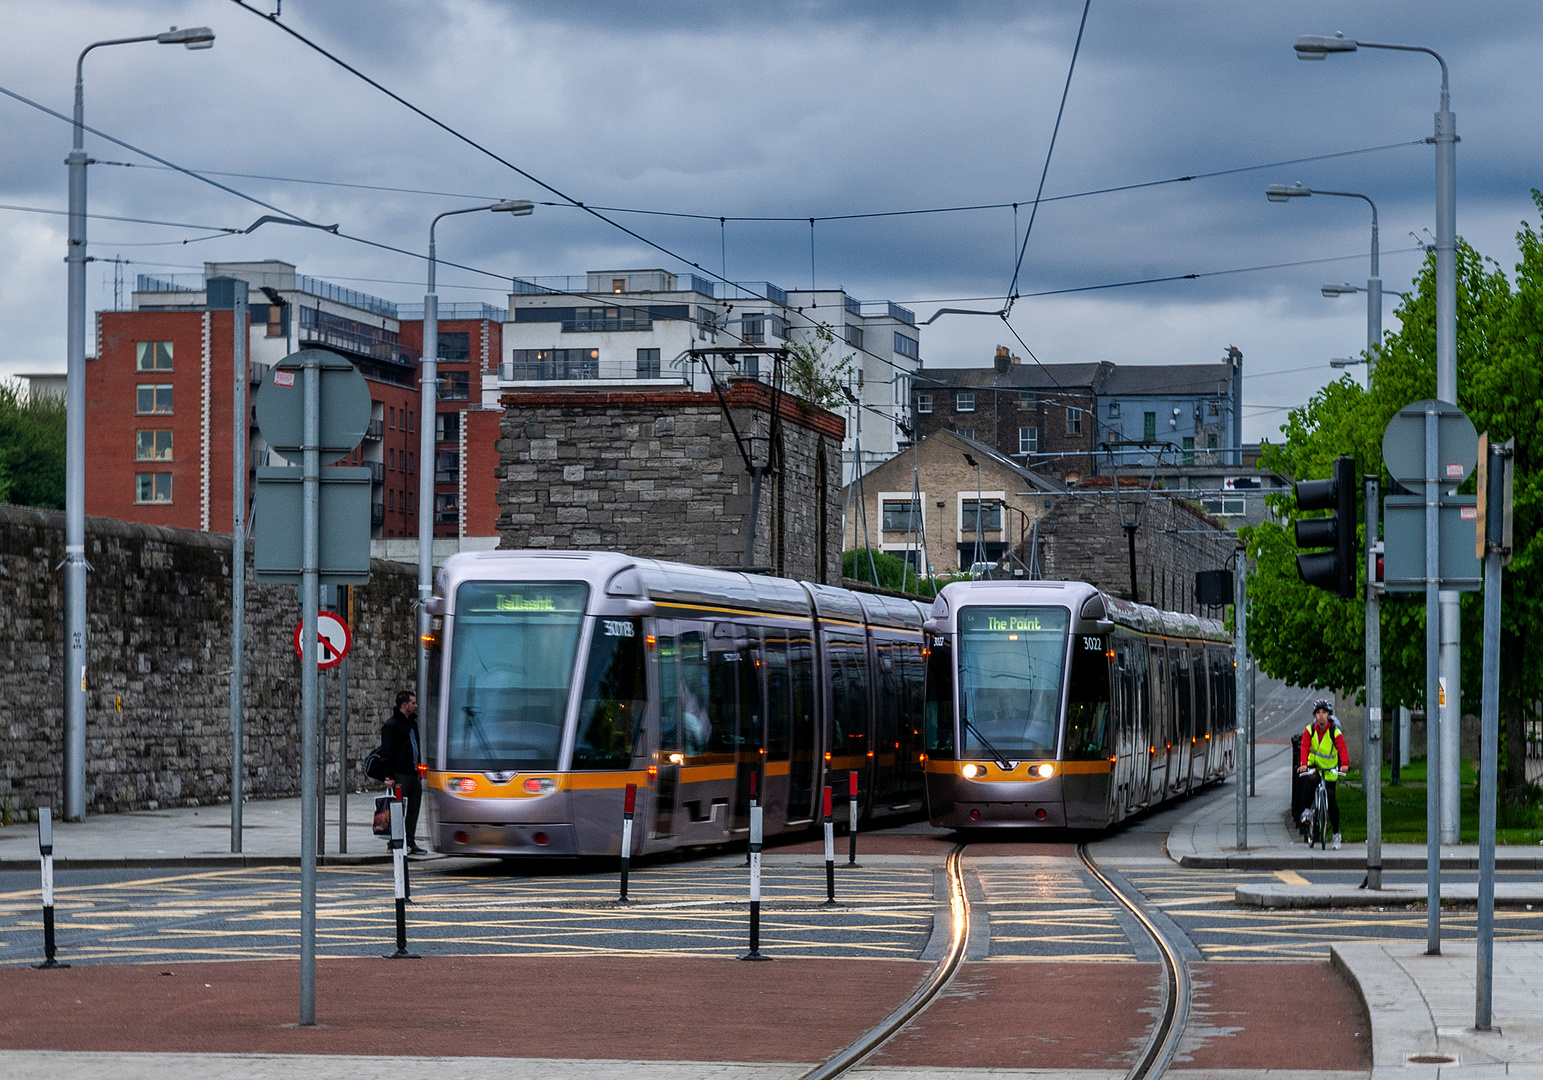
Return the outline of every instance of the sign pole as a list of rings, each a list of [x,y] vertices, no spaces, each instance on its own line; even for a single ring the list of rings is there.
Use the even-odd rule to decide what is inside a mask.
[[[1427,955],[1441,955],[1440,873],[1440,761],[1441,753],[1438,662],[1440,645],[1439,576],[1438,402],[1426,402],[1424,422],[1425,504],[1426,683],[1425,688],[1427,768]]]
[[[248,333],[248,282],[233,281],[233,386],[232,557],[232,666],[229,689],[232,742],[231,803],[231,853],[242,853],[243,838],[244,760],[244,592],[246,568],[246,526],[245,522],[249,375],[247,351]]]
[[[1249,684],[1248,673],[1246,549],[1236,548],[1236,568],[1234,576],[1235,721],[1236,803],[1236,844],[1239,851],[1248,850],[1248,803],[1250,774],[1248,748]]]
[[[348,688],[350,672],[350,657],[346,653],[340,668],[339,693],[339,853],[345,855],[348,851],[347,839],[348,819],[348,771],[350,760],[348,740]],[[352,585],[346,585],[345,608],[348,625],[352,626],[354,617],[354,590]]]
[[[302,374],[304,398],[302,461],[302,568],[300,594],[302,612],[300,680],[302,693],[300,724],[301,770],[300,1025],[315,1025],[315,961],[317,862],[316,856],[317,748],[316,744],[317,674],[317,629],[319,602],[319,556],[320,408],[321,374],[314,349],[306,351]]]
[[[1510,506],[1507,474],[1510,467],[1510,445],[1491,444],[1486,437],[1480,440],[1478,488],[1482,502],[1477,546],[1484,550],[1485,570],[1480,766],[1480,847],[1477,926],[1476,985],[1476,1028],[1481,1031],[1491,1030],[1493,978],[1494,884],[1496,848],[1499,718],[1499,651],[1501,628],[1501,567],[1509,546],[1504,525]]]
[[[1366,702],[1362,754],[1363,789],[1366,801],[1367,836],[1366,845],[1367,859],[1366,888],[1381,890],[1381,772],[1382,674],[1380,648],[1380,596],[1376,575],[1380,485],[1377,477],[1364,478],[1366,567],[1365,608],[1365,682]]]

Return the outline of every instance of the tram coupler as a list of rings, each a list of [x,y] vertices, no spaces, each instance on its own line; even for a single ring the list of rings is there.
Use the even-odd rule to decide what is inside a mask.
[[[750,807],[750,836],[748,851],[750,870],[750,937],[749,952],[738,958],[747,961],[763,961],[773,959],[760,953],[761,864],[763,840],[763,810],[753,801]]]
[[[393,858],[395,896],[396,952],[383,955],[389,959],[416,959],[422,957],[408,952],[405,908],[407,901],[407,880],[404,805],[401,800],[394,800],[389,805],[391,829],[390,846]]]
[[[51,820],[51,807],[38,807],[38,816],[44,948],[44,962],[32,966],[37,969],[57,969],[70,967],[69,963],[62,963],[56,959],[53,884],[53,850]]]

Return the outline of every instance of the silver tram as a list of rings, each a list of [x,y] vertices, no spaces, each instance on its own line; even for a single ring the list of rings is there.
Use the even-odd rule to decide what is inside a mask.
[[[1111,598],[1086,584],[1074,582],[978,582],[945,585],[925,623],[929,656],[926,711],[928,804],[931,823],[952,828],[1047,827],[1099,828],[1225,777],[1234,769],[1234,669],[1231,643],[1220,623]]]
[[[928,812],[935,824],[961,828],[1015,825],[1101,826],[1223,775],[1231,768],[1231,655],[1217,624],[1118,601],[1078,583],[972,583],[947,586],[930,610],[912,601],[809,583],[591,552],[494,551],[454,555],[440,572],[431,611],[427,786],[434,811],[434,844],[443,853],[494,856],[619,854],[625,788],[637,785],[633,854],[725,843],[746,834],[753,789],[768,834],[804,830],[819,820],[823,786],[843,795],[856,775],[861,819]],[[836,799],[836,818],[845,820],[847,799]]]

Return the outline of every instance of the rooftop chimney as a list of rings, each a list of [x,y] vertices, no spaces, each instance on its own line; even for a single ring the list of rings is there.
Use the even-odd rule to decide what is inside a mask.
[[[995,369],[998,374],[1005,373],[1011,365],[1013,360],[1007,347],[998,345],[996,349],[995,360]]]

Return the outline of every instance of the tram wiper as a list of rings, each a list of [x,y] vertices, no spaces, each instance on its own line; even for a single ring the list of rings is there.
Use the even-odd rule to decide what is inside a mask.
[[[1004,772],[1011,772],[1015,766],[988,741],[970,718],[966,715],[963,719],[963,723],[966,729],[973,732],[982,746]]]
[[[467,699],[463,707],[463,714],[467,721],[467,728],[476,735],[486,752],[489,760],[497,759],[497,755],[481,724],[474,704],[475,696],[475,679],[471,679],[468,684]]]

